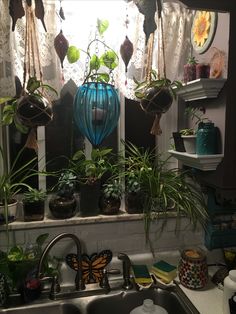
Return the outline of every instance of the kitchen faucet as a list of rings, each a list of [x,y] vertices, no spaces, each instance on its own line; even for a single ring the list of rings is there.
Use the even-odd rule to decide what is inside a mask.
[[[77,250],[78,264],[78,268],[75,279],[75,288],[77,291],[84,290],[85,288],[85,284],[82,275],[82,256],[81,258],[82,253],[81,248],[81,244],[79,238],[73,234],[67,233],[61,233],[51,240],[45,248],[41,256],[39,261],[38,266],[36,277],[41,280],[43,280],[42,275],[42,270],[44,263],[46,257],[51,249],[56,243],[62,239],[66,238],[70,238],[75,242]],[[52,278],[51,296],[52,296],[60,291],[60,287],[56,277]]]

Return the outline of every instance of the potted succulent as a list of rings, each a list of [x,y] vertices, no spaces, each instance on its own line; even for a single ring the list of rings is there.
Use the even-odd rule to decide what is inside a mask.
[[[49,208],[51,213],[54,218],[59,219],[64,219],[73,217],[75,215],[77,207],[77,203],[76,199],[74,195],[76,182],[76,175],[69,169],[65,169],[67,170],[64,170],[60,173],[58,181],[54,188],[55,190],[56,188],[56,195],[51,198],[49,202]]]
[[[175,212],[176,218],[176,224],[178,224],[179,219],[183,216],[187,217],[195,227],[199,222],[205,228],[208,218],[205,201],[202,193],[198,188],[195,180],[188,171],[183,171],[180,169],[168,169],[168,159],[163,159],[161,155],[156,155],[154,151],[140,149],[131,143],[126,143],[126,151],[135,168],[139,168],[140,172],[139,176],[143,194],[145,199],[143,208],[144,218],[144,224],[147,242],[151,245],[149,234],[151,222],[162,218],[162,226],[164,227],[169,212],[171,211]]]
[[[22,198],[23,203],[24,219],[24,221],[39,221],[44,219],[44,217],[45,201],[47,196],[46,191],[44,191],[34,188],[30,188],[28,191],[23,194],[23,200]]]
[[[87,59],[85,73],[85,79],[82,85],[78,87],[74,102],[74,115],[75,121],[82,134],[86,136],[93,145],[98,146],[103,140],[107,136],[113,131],[118,122],[120,111],[120,104],[118,95],[113,83],[113,70],[118,66],[118,57],[114,50],[105,44],[103,34],[107,29],[109,25],[109,21],[97,19],[97,31],[94,39],[90,41],[85,51],[74,46],[69,46],[67,53],[67,58],[70,63],[73,63],[78,61],[80,57],[80,52],[85,52]]]
[[[150,70],[150,77],[144,81],[140,82],[134,79],[136,84],[135,91],[135,95],[140,101],[141,108],[147,113],[156,116],[151,130],[151,134],[158,135],[162,133],[159,122],[162,114],[168,110],[172,104],[173,100],[176,96],[176,90],[182,86],[181,82],[177,81],[176,80],[172,82],[167,78],[158,78],[158,73],[154,70]]]
[[[73,156],[69,166],[70,168],[77,177],[79,183],[80,199],[80,214],[83,216],[89,216],[98,215],[100,211],[99,206],[99,202],[101,191],[101,186],[105,180],[105,176],[110,176],[111,166],[112,149],[106,148],[93,148],[91,152],[90,158],[86,158],[85,152],[82,150],[77,151]]]
[[[186,83],[190,81],[192,81],[196,79],[196,66],[198,63],[198,62],[194,56],[190,56],[192,57],[189,57],[187,62],[184,66],[184,83]]]
[[[127,171],[125,177],[125,209],[129,214],[142,213],[143,211],[144,204],[145,198],[142,188],[141,182],[139,174],[139,170],[130,170],[132,171]]]
[[[101,213],[105,215],[111,215],[118,214],[120,208],[122,195],[122,186],[121,182],[117,179],[110,179],[109,181],[104,184],[102,188],[102,192],[100,200],[100,205]]]

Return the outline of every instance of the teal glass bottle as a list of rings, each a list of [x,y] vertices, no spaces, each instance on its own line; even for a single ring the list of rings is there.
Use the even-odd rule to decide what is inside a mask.
[[[216,154],[216,146],[217,148],[216,141],[216,129],[213,122],[207,122],[205,123],[201,122],[199,125],[197,132],[196,145],[196,153],[200,155],[207,155]]]

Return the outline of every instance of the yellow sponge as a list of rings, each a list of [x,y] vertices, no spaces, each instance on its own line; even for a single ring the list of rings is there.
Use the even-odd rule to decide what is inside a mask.
[[[177,267],[174,266],[162,260],[158,261],[159,262],[154,263],[151,269],[151,271],[155,276],[159,278],[165,283],[170,283],[177,275]]]
[[[134,277],[134,281],[138,284],[150,284],[152,283],[152,279],[148,270],[148,269],[146,265],[132,265],[132,268]]]

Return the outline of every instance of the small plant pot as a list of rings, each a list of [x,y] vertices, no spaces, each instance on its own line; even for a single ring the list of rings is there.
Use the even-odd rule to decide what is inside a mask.
[[[25,221],[40,221],[44,219],[44,201],[36,201],[34,202],[23,202],[24,220]]]
[[[151,114],[164,113],[170,108],[173,101],[173,98],[168,88],[164,87],[159,88],[157,87],[153,87],[148,89],[147,89],[145,97],[140,102],[142,109],[146,112]]]
[[[92,184],[81,184],[80,189],[80,215],[85,217],[88,216],[95,216],[99,214],[100,212],[99,205],[99,201],[101,193],[100,180]]]
[[[192,154],[196,154],[196,135],[183,135],[181,136],[183,139],[184,145],[186,153]]]
[[[143,211],[145,199],[143,193],[139,192],[137,193],[130,193],[126,194],[125,199],[125,209],[127,213],[132,214],[142,213]]]
[[[11,202],[13,203],[8,204],[8,210],[7,208],[8,214],[8,223],[12,222],[16,219],[17,209],[18,202],[15,200],[13,201]],[[0,207],[0,224],[5,224],[6,222],[4,210],[4,205],[1,204]]]
[[[60,219],[65,219],[70,218],[74,216],[76,212],[77,204],[75,197],[70,197],[70,198],[58,196],[57,196],[50,199],[49,204],[49,208],[53,218]]]
[[[207,64],[200,63],[196,65],[196,77],[197,79],[202,78],[209,78],[210,74],[210,66],[211,65]]]
[[[184,67],[184,82],[186,83],[191,81],[196,80],[196,64],[185,64]]]
[[[100,200],[100,204],[101,214],[108,215],[115,215],[119,213],[120,206],[121,204],[121,200],[116,198],[110,197],[111,198],[107,198],[103,196],[102,196]]]

